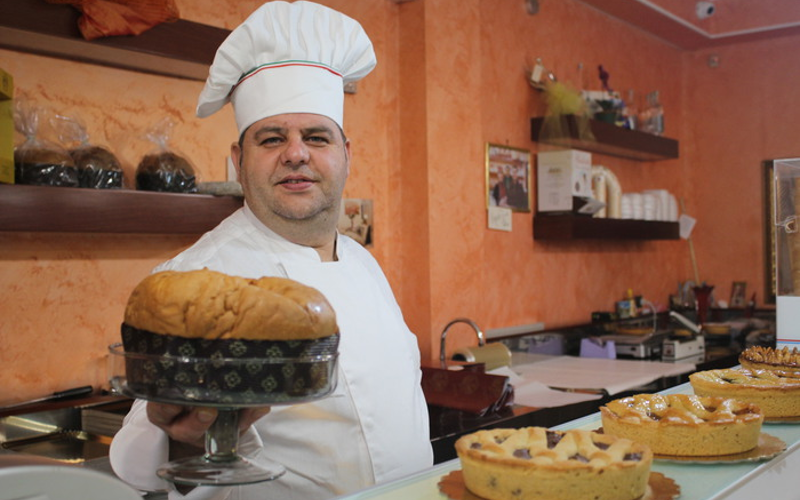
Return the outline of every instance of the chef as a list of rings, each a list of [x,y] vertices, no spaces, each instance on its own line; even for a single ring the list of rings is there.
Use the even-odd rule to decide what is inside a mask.
[[[304,500],[330,498],[415,472],[432,464],[427,409],[421,386],[420,356],[415,336],[408,328],[383,272],[368,250],[336,230],[344,185],[350,169],[350,143],[343,131],[343,85],[364,77],[377,64],[371,42],[358,22],[331,9],[307,1],[276,2],[266,3],[230,34],[218,50],[197,107],[197,116],[206,117],[231,102],[240,138],[231,147],[231,159],[237,167],[245,198],[244,206],[178,256],[160,266],[156,270],[189,270],[205,268],[243,277],[284,276],[316,288],[326,296],[336,312],[341,338],[337,389],[331,396],[311,403],[243,411],[239,452],[255,462],[269,460],[283,465],[287,472],[277,480],[241,486],[202,486],[183,493],[156,475],[156,469],[183,448],[200,455],[203,434],[215,417],[215,410],[136,401],[111,446],[110,460],[116,475],[141,490],[170,490],[170,498]]]

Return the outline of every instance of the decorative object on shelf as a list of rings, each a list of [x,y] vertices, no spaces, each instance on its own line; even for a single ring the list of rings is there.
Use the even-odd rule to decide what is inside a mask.
[[[528,73],[528,80],[530,84],[534,89],[542,91],[546,90],[550,84],[556,82],[557,79],[554,73],[546,68],[543,64],[541,58],[537,58],[534,66]]]
[[[529,150],[496,144],[487,143],[485,149],[485,166],[487,207],[495,206],[508,208],[514,211],[531,212],[530,178],[531,174],[531,154]]]

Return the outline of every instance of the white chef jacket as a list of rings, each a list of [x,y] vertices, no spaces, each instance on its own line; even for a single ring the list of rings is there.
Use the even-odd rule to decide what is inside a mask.
[[[289,242],[265,227],[245,205],[175,258],[159,266],[157,270],[190,270],[204,268],[242,277],[284,276],[321,290],[335,310],[340,331],[338,385],[333,394],[318,401],[290,406],[276,406],[240,437],[239,453],[256,460],[264,458],[283,464],[288,472],[276,481],[233,487],[199,487],[187,494],[185,498],[303,500],[329,498],[418,471],[432,464],[427,407],[421,387],[420,356],[415,336],[408,329],[385,276],[371,254],[353,240],[340,234],[337,241],[337,262],[322,262],[314,249]],[[184,498],[154,473],[168,458],[168,437],[147,420],[144,401],[136,401],[111,445],[110,460],[116,475],[135,487],[150,491],[170,489],[170,498]]]

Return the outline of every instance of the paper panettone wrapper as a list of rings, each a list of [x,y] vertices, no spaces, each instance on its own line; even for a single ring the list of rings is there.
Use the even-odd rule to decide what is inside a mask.
[[[252,405],[292,403],[315,399],[331,392],[336,384],[336,356],[339,340],[339,333],[318,339],[283,341],[275,340],[201,339],[159,334],[135,328],[123,323],[121,329],[126,358],[125,365],[127,384],[130,391],[147,399],[170,402],[177,401],[213,405]]]

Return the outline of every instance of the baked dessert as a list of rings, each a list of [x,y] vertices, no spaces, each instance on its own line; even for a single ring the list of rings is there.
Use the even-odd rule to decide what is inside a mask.
[[[165,151],[155,154],[149,154],[144,156],[137,167],[136,174],[136,188],[140,190],[164,192],[191,193],[196,192],[196,178],[194,169],[186,159],[172,151]]]
[[[117,158],[112,152],[103,147],[87,145],[71,150],[70,155],[73,160],[78,171],[79,187],[102,189],[118,189],[123,187],[123,171]]]
[[[759,408],[753,404],[715,396],[640,394],[611,401],[600,408],[603,432],[625,438],[648,445],[655,455],[688,456],[709,456],[726,455],[745,452],[756,448],[764,419]]]
[[[122,327],[122,338],[126,356],[126,378],[131,389],[152,399],[190,398],[244,404],[262,399],[266,393],[273,400],[295,400],[328,392],[331,388],[339,337],[335,314],[325,297],[317,290],[286,278],[273,277],[246,279],[204,269],[189,272],[166,271],[150,275],[137,285],[129,297]]]
[[[646,492],[653,456],[652,451],[645,445],[611,435],[582,430],[552,431],[538,426],[518,429],[495,429],[478,431],[459,438],[455,446],[462,468],[465,486],[474,494],[489,500],[574,500],[590,498],[596,500],[631,500],[639,498]]]
[[[751,370],[770,370],[800,372],[800,352],[796,347],[791,349],[785,346],[780,349],[776,349],[771,347],[756,346],[752,346],[743,351],[739,357],[739,361],[742,367]]]
[[[734,369],[730,368],[697,372],[689,376],[691,384],[695,393],[702,396],[717,396],[736,399],[754,404],[759,407],[765,418],[780,417],[793,417],[800,416],[800,373],[764,370]]]
[[[77,168],[68,153],[57,148],[39,147],[31,147],[24,145],[16,148],[14,154],[15,176],[15,183],[20,184],[65,187],[78,187],[79,183]]]

